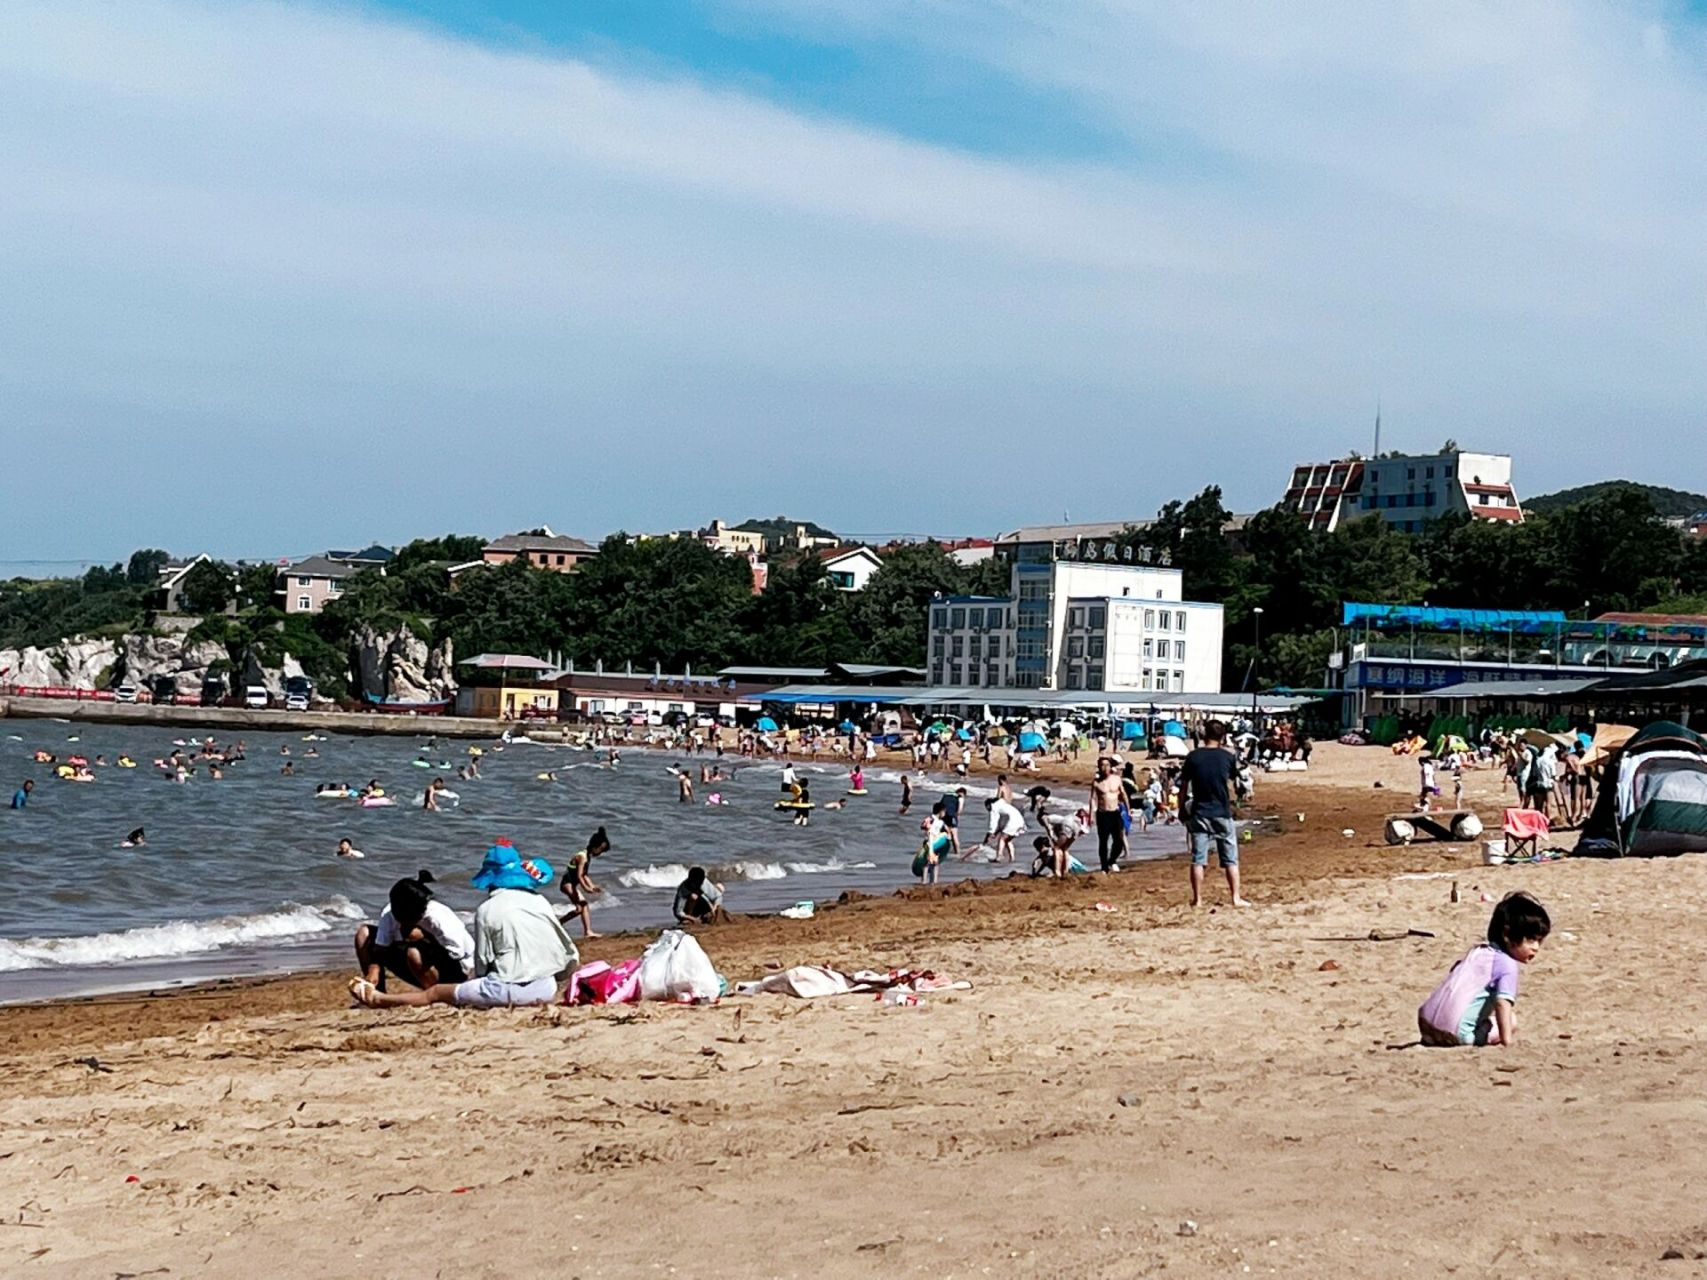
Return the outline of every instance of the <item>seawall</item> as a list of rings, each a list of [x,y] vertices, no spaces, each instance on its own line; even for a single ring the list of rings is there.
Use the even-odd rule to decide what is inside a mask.
[[[11,696],[0,699],[0,719],[52,718],[112,724],[157,725],[232,731],[309,731],[365,735],[387,735],[412,737],[495,738],[507,727],[534,737],[556,739],[565,733],[563,726],[524,724],[482,718],[333,711],[292,712],[287,710],[120,703]]]

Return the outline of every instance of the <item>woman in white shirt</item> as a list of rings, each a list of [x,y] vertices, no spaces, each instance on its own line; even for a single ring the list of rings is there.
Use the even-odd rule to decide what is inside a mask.
[[[431,896],[432,873],[422,870],[416,878],[397,881],[389,893],[389,903],[375,925],[364,924],[356,931],[355,948],[363,978],[378,990],[384,990],[386,970],[425,989],[441,982],[458,983],[471,975],[475,952],[474,940],[454,911]]]

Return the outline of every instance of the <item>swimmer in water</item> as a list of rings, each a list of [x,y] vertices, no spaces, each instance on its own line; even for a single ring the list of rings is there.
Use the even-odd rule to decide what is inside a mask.
[[[692,803],[694,796],[693,785],[689,770],[679,765],[674,770],[678,783],[678,798],[680,803]]]
[[[809,785],[805,780],[796,784],[796,802],[802,806],[808,806],[812,803],[809,791]],[[802,807],[795,811],[793,824],[802,827],[808,826],[810,819],[810,808]]]
[[[351,859],[360,859],[365,857],[363,852],[354,848],[351,840],[347,837],[340,839],[335,856]]]
[[[902,790],[900,806],[898,812],[899,817],[907,815],[913,802],[913,788],[910,776],[904,773],[901,777],[901,786]]]
[[[121,843],[121,847],[130,848],[136,848],[145,846],[145,830],[140,827],[131,832]]]
[[[281,776],[294,776],[294,767],[292,762],[287,760],[281,768]]]
[[[445,785],[442,779],[434,779],[425,789],[423,795],[423,810],[431,812],[438,812],[440,807],[437,801],[437,794]]]

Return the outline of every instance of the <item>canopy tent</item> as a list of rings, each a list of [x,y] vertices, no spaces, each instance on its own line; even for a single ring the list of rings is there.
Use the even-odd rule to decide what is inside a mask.
[[[1638,698],[1643,693],[1651,692],[1659,699],[1668,699],[1680,694],[1699,696],[1707,692],[1707,659],[1691,659],[1666,668],[1636,671],[1600,679],[1583,690],[1585,697],[1596,698],[1631,696]]]
[[[1597,800],[1582,830],[1575,852],[1595,856],[1648,856],[1707,851],[1707,739],[1672,721],[1655,721],[1629,737],[1609,763]]]
[[[776,721],[772,718],[768,716],[763,716],[758,719],[755,725],[756,729],[761,732],[774,732],[778,731],[779,727]]]
[[[1634,726],[1605,723],[1597,725],[1592,741],[1582,761],[1585,768],[1599,767],[1617,753],[1637,731]]]
[[[1562,611],[1524,611],[1477,609],[1459,609],[1439,607],[1343,602],[1342,607],[1342,625],[1350,626],[1360,622],[1385,628],[1413,626],[1432,630],[1511,631],[1522,633],[1545,633],[1569,622]]]
[[[1468,754],[1471,748],[1463,737],[1456,734],[1442,733],[1437,738],[1433,748],[1433,754],[1437,757],[1443,758],[1453,753]]]
[[[1290,713],[1318,698],[1274,691],[1257,693],[1175,692],[1131,690],[1070,690],[983,686],[881,686],[792,684],[747,695],[741,700],[748,703],[807,704],[890,704],[931,709],[986,708],[1001,715],[1016,711],[1056,716],[1068,712],[1095,715],[1193,712],[1234,715]]]

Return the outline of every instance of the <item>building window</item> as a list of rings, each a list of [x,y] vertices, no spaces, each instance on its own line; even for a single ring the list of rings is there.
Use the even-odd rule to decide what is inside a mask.
[[[297,598],[297,607],[299,611],[312,611],[312,603],[311,598],[307,595],[299,595]]]
[[[1087,667],[1085,688],[1099,691],[1103,685],[1103,667],[1098,664]]]
[[[1185,642],[1182,640],[1175,642],[1175,657],[1177,661],[1183,662],[1185,659]]]
[[[1106,625],[1106,606],[1094,606],[1089,608],[1088,621],[1090,629],[1100,629]]]
[[[963,668],[961,664],[957,663],[951,665],[950,670],[950,683],[955,684],[961,684],[963,677]]]
[[[1083,656],[1084,646],[1084,641],[1082,637],[1076,636],[1068,638],[1068,656],[1071,658],[1078,658]]]
[[[1425,479],[1431,480],[1434,478],[1435,470],[1434,466],[1430,465],[1425,468]]]
[[[1090,636],[1088,647],[1088,657],[1098,659],[1103,658],[1105,651],[1105,639],[1101,634]]]
[[[944,655],[946,646],[946,638],[943,633],[939,632],[933,636],[933,643],[932,647],[933,655],[940,658]]]
[[[1152,674],[1149,669],[1144,669],[1141,675],[1140,688],[1148,691],[1151,687]]]
[[[1152,609],[1146,609],[1144,613],[1144,628],[1152,628],[1155,626],[1155,611]]]
[[[948,612],[946,608],[940,608],[933,609],[933,615],[932,626],[938,629],[946,629],[948,625]]]
[[[1151,638],[1147,637],[1142,640],[1142,656],[1147,659],[1153,657],[1153,648],[1154,642]]]
[[[962,656],[964,652],[964,648],[965,638],[959,634],[954,634],[951,639],[951,647],[950,652],[952,656],[957,658]]]
[[[975,661],[981,659],[983,643],[981,636],[975,635],[971,637],[968,648],[968,656]]]
[[[951,616],[950,627],[957,630],[963,628],[966,624],[966,611],[964,607],[956,607],[951,610],[950,618]]]
[[[561,554],[556,555],[555,563],[559,566],[565,565],[565,556]]]
[[[1181,632],[1186,631],[1186,615],[1184,611],[1178,611],[1175,615],[1175,629]]]
[[[1166,610],[1161,610],[1159,617],[1159,625],[1161,630],[1170,630],[1171,614]]]
[[[946,683],[946,668],[941,662],[935,665],[933,674],[934,682],[939,685]]]
[[[989,686],[993,687],[999,684],[999,665],[993,661],[986,664],[986,679],[985,683]]]
[[[1071,690],[1078,690],[1084,688],[1083,679],[1083,670],[1078,664],[1068,668],[1067,683],[1067,688]]]
[[[297,577],[297,586],[300,588],[307,588],[311,586],[311,578],[304,576]]]
[[[1070,629],[1081,629],[1084,625],[1084,609],[1080,607],[1074,607],[1068,610],[1068,625]]]
[[[1183,671],[1175,671],[1173,674],[1173,692],[1183,692],[1185,688],[1185,679]]]

